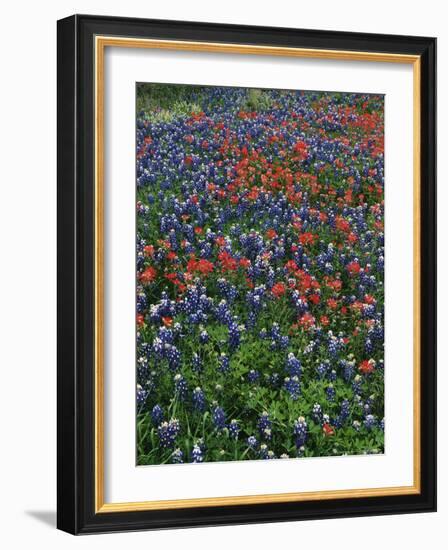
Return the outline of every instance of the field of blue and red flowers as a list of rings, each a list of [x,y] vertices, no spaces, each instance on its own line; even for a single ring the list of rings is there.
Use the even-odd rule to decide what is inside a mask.
[[[139,84],[137,92],[137,463],[141,465],[188,462],[270,459],[384,452],[384,120],[383,97],[374,95]]]

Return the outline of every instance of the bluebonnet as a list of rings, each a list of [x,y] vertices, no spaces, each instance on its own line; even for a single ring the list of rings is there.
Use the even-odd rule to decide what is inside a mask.
[[[322,424],[323,422],[323,413],[321,405],[319,403],[315,403],[313,406],[312,413],[313,420],[318,424]]]
[[[274,459],[275,455],[273,451],[268,449],[268,446],[265,444],[261,444],[259,450],[259,454],[260,458],[265,460]]]
[[[257,448],[258,442],[256,437],[252,435],[247,438],[247,444],[250,448],[255,449]]]
[[[204,412],[206,405],[205,397],[204,393],[200,387],[196,387],[193,391],[192,397],[193,407],[196,411],[200,412]]]
[[[238,421],[234,419],[232,419],[228,426],[230,438],[237,440],[241,429]]]
[[[239,347],[241,340],[241,330],[239,326],[238,326],[236,322],[231,322],[228,327],[229,341],[229,346],[230,350],[234,351],[235,350]]]
[[[175,391],[175,395],[179,400],[183,401],[185,400],[187,396],[188,386],[186,381],[184,377],[179,373],[174,376]]]
[[[222,354],[219,357],[219,363],[218,368],[219,372],[223,373],[227,373],[230,369],[230,360],[228,356],[224,353],[220,353]]]
[[[298,376],[293,376],[292,378],[288,377],[287,376],[284,380],[284,387],[285,389],[290,395],[293,400],[297,400],[299,398],[300,394],[300,384]]]
[[[213,410],[213,422],[217,430],[221,431],[222,430],[223,430],[226,424],[226,418],[225,413],[222,407],[219,406],[215,406]]]
[[[292,352],[288,354],[286,364],[286,369],[289,375],[293,377],[295,376],[300,377],[302,370],[301,362],[300,362],[295,356]]]
[[[264,411],[260,416],[257,424],[259,432],[261,437],[267,440],[270,440],[272,436],[272,423],[270,419],[269,414],[268,412]]]
[[[331,383],[328,387],[327,385],[326,391],[327,399],[330,401],[334,401],[336,393],[333,385]]]
[[[174,446],[175,440],[180,431],[180,425],[178,419],[172,419],[168,422],[162,422],[159,426],[157,431],[158,433],[160,445],[163,448],[171,448]]]
[[[373,428],[377,425],[377,421],[374,415],[370,414],[366,415],[364,420],[363,423],[365,427],[369,430],[370,430]]]
[[[184,456],[182,450],[179,448],[178,448],[174,450],[171,456],[171,459],[172,463],[183,463],[184,461]]]
[[[354,378],[352,384],[353,391],[355,394],[359,394],[361,391],[362,384],[363,382],[363,378],[358,373]]]
[[[199,340],[201,344],[205,344],[208,343],[209,339],[209,335],[207,331],[205,329],[201,329],[199,337]]]
[[[294,434],[296,448],[298,449],[305,445],[307,439],[308,433],[308,429],[307,424],[304,417],[299,417],[294,423],[293,435]]]
[[[353,376],[355,371],[353,361],[341,360],[339,363],[341,367],[342,367],[344,380],[349,381],[351,380]]]
[[[231,323],[232,323],[232,317],[231,312],[226,301],[227,300],[221,300],[218,305],[215,311],[215,315],[218,321],[222,323],[227,325]]]
[[[199,373],[202,371],[203,367],[202,361],[199,355],[195,352],[194,351],[192,358],[192,368],[194,372]]]
[[[176,370],[180,367],[181,355],[179,351],[174,345],[167,344],[166,343],[164,347],[165,351],[165,355],[168,360],[168,363],[171,370]]]
[[[154,425],[157,426],[161,423],[164,417],[164,413],[162,408],[159,404],[155,404],[151,412],[151,418]]]
[[[251,369],[248,373],[247,378],[249,382],[253,384],[258,382],[260,378],[260,373],[256,370],[255,369]]]
[[[323,379],[326,375],[329,369],[329,364],[327,363],[321,363],[317,366],[316,370],[319,377],[319,378]]]
[[[340,415],[342,421],[344,421],[349,417],[350,413],[350,404],[348,400],[346,399],[345,398],[342,402],[341,406]]]
[[[193,447],[191,455],[192,455],[192,462],[195,463],[200,463],[204,461],[204,455],[203,450],[200,445],[197,442]]]
[[[144,405],[148,396],[148,391],[138,384],[137,387],[137,404],[139,407]]]

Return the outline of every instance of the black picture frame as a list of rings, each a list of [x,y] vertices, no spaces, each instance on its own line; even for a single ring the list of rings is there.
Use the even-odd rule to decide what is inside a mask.
[[[436,42],[435,38],[200,23],[75,15],[58,21],[58,128],[58,386],[57,414],[58,418],[57,527],[72,534],[217,525],[241,524],[436,511]],[[418,55],[421,61],[421,165],[420,184],[421,206],[421,327],[421,418],[421,489],[419,494],[208,507],[197,508],[95,513],[95,442],[94,425],[95,403],[94,380],[94,258],[95,202],[94,169],[94,65],[93,44],[96,35],[199,41],[223,43]]]

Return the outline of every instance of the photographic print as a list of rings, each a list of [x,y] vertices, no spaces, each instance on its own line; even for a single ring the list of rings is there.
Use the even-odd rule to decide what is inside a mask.
[[[136,292],[137,383],[137,465],[377,454],[384,453],[384,96],[371,94],[137,83],[136,172],[137,221]]]

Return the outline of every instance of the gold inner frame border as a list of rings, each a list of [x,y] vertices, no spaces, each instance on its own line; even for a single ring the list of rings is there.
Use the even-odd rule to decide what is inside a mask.
[[[94,47],[95,73],[94,77],[95,119],[95,269],[94,286],[95,298],[95,355],[94,359],[95,399],[95,457],[94,461],[95,497],[95,513],[141,511],[270,503],[277,503],[418,494],[421,492],[421,459],[420,455],[421,441],[420,404],[421,395],[420,382],[421,367],[420,354],[420,275],[421,271],[420,260],[421,225],[420,212],[420,175],[421,153],[420,133],[421,105],[420,93],[421,85],[421,56],[400,54],[302,48],[169,40],[132,38],[113,36],[95,36]],[[413,485],[407,486],[286,493],[149,501],[110,503],[104,502],[104,200],[104,56],[106,47],[137,48],[236,54],[295,57],[317,59],[398,63],[412,64],[413,68],[413,301],[413,461]]]

